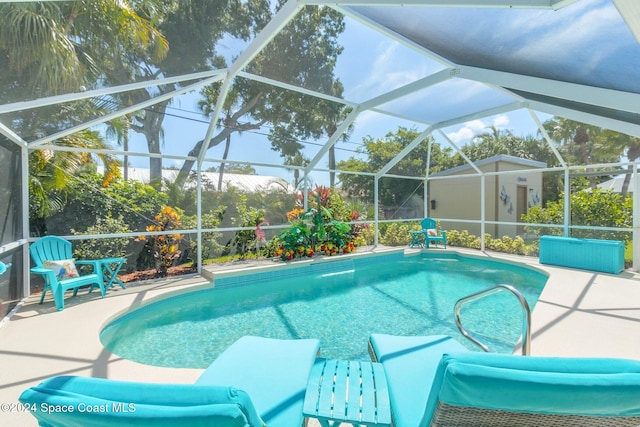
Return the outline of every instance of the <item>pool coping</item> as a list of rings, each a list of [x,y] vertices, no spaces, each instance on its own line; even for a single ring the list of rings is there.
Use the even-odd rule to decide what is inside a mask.
[[[194,383],[203,369],[165,368],[144,365],[119,358],[103,348],[99,340],[99,332],[106,323],[120,313],[140,306],[170,292],[191,290],[210,281],[202,276],[192,275],[150,282],[129,283],[127,289],[111,288],[104,300],[95,292],[65,299],[65,311],[57,312],[51,299],[47,298],[43,305],[38,305],[39,295],[28,298],[0,328],[0,367],[0,403],[15,403],[23,390],[53,375],[79,375],[148,382]],[[413,249],[395,248],[390,251],[399,251],[409,255],[427,251],[439,251],[527,265],[548,273],[550,277],[533,311],[532,355],[621,357],[640,359],[640,340],[634,340],[640,331],[640,275],[627,270],[618,275],[571,269],[539,264],[537,258],[525,257],[457,248],[441,249]],[[34,418],[26,413],[0,413],[0,424],[8,427],[37,425]],[[211,266],[213,277],[223,277],[225,268],[229,276],[236,266]],[[376,248],[357,255],[377,255],[389,248]],[[279,266],[287,268],[303,265],[307,259]],[[258,266],[247,264],[239,269],[245,271]],[[324,262],[341,259],[344,255],[316,262]]]

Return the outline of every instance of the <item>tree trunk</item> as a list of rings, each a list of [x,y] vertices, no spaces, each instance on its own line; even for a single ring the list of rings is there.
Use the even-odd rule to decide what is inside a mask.
[[[628,168],[629,172],[625,175],[622,186],[621,190],[622,200],[624,200],[627,196],[629,186],[633,170],[633,166],[629,164]]]
[[[332,189],[335,185],[335,169],[336,165],[335,156],[335,144],[330,147],[328,154],[329,159],[330,179],[330,186]]]
[[[218,191],[222,191],[223,178],[225,163],[226,162],[222,162],[220,166],[218,185]],[[223,160],[227,159],[230,147],[231,140],[231,136],[229,133],[226,138],[226,142],[225,149],[223,156]]]
[[[150,154],[161,154],[161,147],[162,123],[164,118],[164,114],[169,101],[166,101],[156,104],[145,111],[144,117],[138,117],[137,120],[143,125],[136,129],[143,134],[147,141],[148,150]],[[150,171],[150,185],[156,189],[160,189],[162,185],[162,159],[158,157],[149,157]]]
[[[195,163],[195,160],[185,160],[176,178],[176,184],[181,187],[184,185]],[[210,140],[207,150],[218,145],[226,139],[227,134],[231,134],[232,131],[228,128],[224,128],[221,132]],[[194,147],[187,155],[194,157],[198,157],[202,146],[205,140],[201,140],[196,143]]]

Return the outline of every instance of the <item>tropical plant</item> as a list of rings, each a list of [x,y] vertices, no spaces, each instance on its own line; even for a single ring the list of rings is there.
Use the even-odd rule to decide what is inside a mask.
[[[312,244],[312,231],[303,220],[297,218],[288,229],[284,230],[278,235],[277,240],[279,243],[279,247],[274,254],[284,260],[291,260],[297,257],[312,256],[316,253]]]
[[[148,236],[141,236],[137,239],[144,242],[143,250],[139,256],[137,263],[138,267],[151,264],[155,268],[157,276],[164,277],[168,275],[168,269],[174,265],[175,261],[179,259],[181,253],[180,249],[180,244],[184,236],[180,234],[175,233],[171,234],[167,234]],[[171,207],[166,206],[154,217],[154,223],[148,226],[146,231],[151,232],[157,232],[166,231],[178,228],[180,225],[180,213]]]
[[[246,208],[246,203],[240,206],[239,211],[239,217],[236,219],[238,227],[251,228],[237,231],[229,244],[234,247],[236,254],[242,259],[246,258],[249,253],[254,253],[258,256],[258,237],[256,234],[256,229],[260,224],[264,222],[264,210],[253,208]]]
[[[143,231],[160,209],[168,203],[166,194],[157,192],[153,188],[138,181],[125,181],[119,178],[115,179],[106,186],[103,186],[103,177],[90,171],[82,171],[76,175],[68,178],[65,191],[52,191],[48,197],[59,198],[63,201],[59,210],[55,215],[42,217],[42,221],[36,222],[38,218],[31,212],[32,229],[53,234],[62,235],[69,234],[72,227],[78,232],[85,233],[88,228],[96,224],[96,219],[105,216],[122,217],[124,222],[132,231]]]
[[[29,158],[30,217],[37,221],[61,211],[65,207],[69,194],[69,188],[74,176],[90,165],[96,164],[93,156],[89,153],[81,151],[56,151],[49,149],[33,150]],[[97,132],[85,130],[56,141],[55,145],[78,148],[91,148],[102,149],[109,148]],[[119,176],[119,162],[113,156],[105,154],[97,155],[106,167],[105,175],[102,179],[101,185],[105,186]]]
[[[320,252],[330,255],[338,253],[348,253],[355,250],[354,234],[349,224],[336,218],[336,212],[342,211],[345,205],[340,197],[336,195],[335,191],[327,187],[317,186],[314,191],[309,194],[313,201],[307,210],[297,207],[287,214],[291,224],[289,228],[281,232],[276,239],[281,244],[275,254],[285,260],[290,260],[297,257],[310,257]]]

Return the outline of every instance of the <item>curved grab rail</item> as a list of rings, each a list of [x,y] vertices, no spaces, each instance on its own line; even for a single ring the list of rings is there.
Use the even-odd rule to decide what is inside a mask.
[[[510,285],[500,284],[495,286],[469,295],[461,298],[456,302],[454,310],[456,325],[463,336],[471,341],[487,352],[491,351],[486,345],[475,338],[463,327],[460,318],[460,312],[463,304],[474,301],[499,292],[508,291],[518,299],[523,310],[522,341],[522,355],[530,355],[531,327],[531,312],[528,303],[524,297],[517,289]]]

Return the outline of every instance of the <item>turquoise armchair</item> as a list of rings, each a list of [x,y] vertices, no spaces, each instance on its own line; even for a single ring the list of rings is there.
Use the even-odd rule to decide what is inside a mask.
[[[88,260],[74,261],[72,253],[72,246],[69,241],[55,236],[46,236],[31,244],[29,250],[34,266],[31,270],[32,273],[41,275],[44,281],[44,287],[40,301],[42,305],[47,291],[52,291],[56,308],[61,312],[64,308],[64,293],[68,290],[73,290],[73,295],[76,295],[80,287],[91,285],[89,292],[95,287],[99,288],[103,299],[106,294],[100,260]],[[93,274],[79,275],[74,264],[82,264],[91,265],[93,269]]]
[[[429,218],[424,218],[421,222],[421,230],[417,231],[409,231],[411,238],[410,247],[414,247],[417,246],[422,247],[424,242],[424,247],[429,248],[431,242],[435,242],[436,244],[439,242],[443,244],[444,249],[446,249],[447,242],[446,231],[438,229],[436,220]]]

